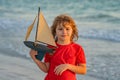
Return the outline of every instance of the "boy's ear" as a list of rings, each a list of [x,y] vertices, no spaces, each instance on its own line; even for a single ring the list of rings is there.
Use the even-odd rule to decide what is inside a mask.
[[[58,39],[57,35],[56,34],[55,37],[54,36],[55,39],[55,43]]]

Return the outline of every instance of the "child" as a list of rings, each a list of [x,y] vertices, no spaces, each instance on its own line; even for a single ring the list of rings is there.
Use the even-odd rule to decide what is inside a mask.
[[[78,39],[78,33],[75,22],[74,21],[70,16],[66,15],[60,15],[56,17],[54,21],[52,26],[51,27],[52,33],[56,41],[57,48],[56,49],[54,52],[55,53],[48,53],[45,55],[45,59],[44,62],[42,62],[36,59],[35,56],[36,54],[37,56],[37,52],[33,50],[30,51],[30,54],[35,63],[36,63],[41,70],[47,73],[46,78],[45,76],[45,80],[76,80],[76,78],[75,74],[86,74],[86,61],[84,51],[82,47],[78,44],[74,42],[74,41]]]

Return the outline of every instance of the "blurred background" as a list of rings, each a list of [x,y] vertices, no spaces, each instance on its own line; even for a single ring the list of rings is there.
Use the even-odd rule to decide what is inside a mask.
[[[0,76],[1,80],[22,80],[30,80],[37,79],[35,80],[44,79],[45,74],[39,70],[37,66],[35,64],[31,59],[29,55],[29,49],[23,44],[28,26],[32,23],[34,19],[38,12],[38,7],[40,7],[49,26],[51,26],[54,19],[57,15],[62,14],[67,14],[71,16],[75,21],[79,31],[79,40],[76,42],[78,43],[83,46],[83,47],[85,51],[87,63],[87,67],[88,71],[86,75],[77,75],[77,79],[80,80],[120,80],[120,49],[119,51],[120,45],[120,0],[0,0]],[[35,30],[35,28],[32,32],[29,40],[34,40]],[[35,76],[31,76],[31,74],[33,75]]]

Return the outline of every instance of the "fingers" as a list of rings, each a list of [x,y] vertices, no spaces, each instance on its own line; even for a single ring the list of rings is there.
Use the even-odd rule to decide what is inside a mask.
[[[37,51],[31,49],[30,51],[30,55],[37,55]]]
[[[35,58],[35,55],[37,55],[37,51],[31,49],[30,52],[30,56],[33,58]]]
[[[59,67],[56,67],[54,71],[56,75],[61,75],[63,71],[61,67],[57,66]]]
[[[54,70],[54,71],[56,75],[60,75],[66,70],[67,70],[66,64],[60,64],[62,65],[58,65]]]

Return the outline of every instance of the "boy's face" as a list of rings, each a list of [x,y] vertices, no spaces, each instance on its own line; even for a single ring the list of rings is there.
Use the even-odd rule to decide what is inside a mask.
[[[64,26],[61,24],[57,26],[56,29],[56,35],[58,38],[58,40],[63,41],[70,41],[71,39],[72,31],[73,31],[71,26],[68,24],[67,24]]]

